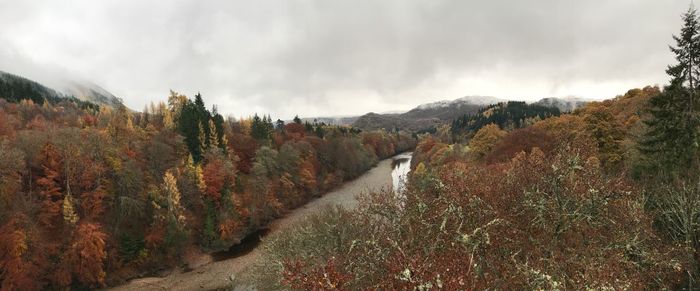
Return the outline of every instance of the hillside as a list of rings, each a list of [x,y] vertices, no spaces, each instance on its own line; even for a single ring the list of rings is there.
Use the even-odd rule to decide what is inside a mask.
[[[6,99],[11,102],[18,102],[23,99],[29,99],[41,105],[45,100],[61,96],[60,93],[52,89],[42,85],[34,81],[18,76],[0,71],[0,97]]]
[[[487,106],[481,109],[475,114],[466,114],[453,120],[451,127],[453,134],[470,134],[474,133],[486,125],[491,124],[495,124],[504,129],[514,129],[521,128],[527,125],[546,118],[560,115],[560,110],[556,107],[550,107],[518,101],[509,101]]]
[[[481,108],[491,105],[505,102],[508,100],[487,96],[469,96],[449,101],[447,100],[423,104],[416,107],[404,113],[396,114],[385,114],[369,113],[359,117],[352,125],[356,127],[368,130],[382,129],[403,129],[415,131],[427,130],[447,123],[467,115],[477,114]],[[580,98],[563,98],[547,97],[531,104],[543,108],[556,108],[561,112],[570,112],[588,103]]]
[[[84,82],[68,81],[63,84],[57,89],[68,96],[73,96],[81,100],[91,102],[103,106],[115,107],[124,104],[122,100],[98,85],[88,82]]]
[[[483,106],[504,101],[495,97],[481,96],[469,96],[449,101],[441,101],[430,103],[420,105],[404,113],[396,114],[386,114],[368,113],[358,118],[353,124],[353,126],[364,129],[405,129],[414,131],[418,131],[433,128],[465,114],[475,113]]]
[[[573,97],[560,98],[552,97],[546,97],[548,98],[543,98],[532,104],[539,105],[549,107],[554,107],[558,108],[562,112],[571,112],[583,106],[590,102],[581,98]]]
[[[29,99],[38,104],[42,104],[46,101],[53,104],[58,103],[64,100],[75,102],[81,107],[89,106],[89,104],[104,106],[114,107],[122,104],[122,100],[116,97],[104,89],[92,83],[65,82],[58,88],[52,88],[33,80],[6,72],[0,71],[0,97],[14,103],[21,101],[23,99]]]

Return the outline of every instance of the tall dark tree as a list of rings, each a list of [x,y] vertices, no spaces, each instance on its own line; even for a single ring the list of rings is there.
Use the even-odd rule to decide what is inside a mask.
[[[279,119],[278,119],[275,126],[276,130],[280,131],[284,131],[285,122],[283,120]]]
[[[267,116],[263,116],[262,118],[256,114],[255,114],[252,120],[251,127],[251,136],[257,140],[268,140],[270,136],[272,125],[271,127],[271,122],[268,126],[269,121]]]
[[[214,124],[217,136],[215,137],[218,142],[219,147],[223,150],[226,154],[228,149],[227,146],[228,143],[225,135],[224,124],[224,119],[222,115],[218,113],[216,106],[214,106],[212,110],[211,117]]]
[[[204,125],[208,125],[211,118],[212,117],[210,113],[206,108],[201,95],[199,92],[195,95],[194,106],[195,104],[196,108],[199,124],[200,123]],[[211,129],[207,126],[203,126],[204,134],[204,141],[203,143],[207,149],[212,145],[210,143],[211,139]]]
[[[652,117],[645,123],[650,127],[640,143],[640,150],[645,156],[646,164],[646,170],[656,176],[661,173],[663,177],[672,178],[684,173],[695,172],[687,170],[690,165],[697,169],[699,127],[696,99],[697,98],[698,78],[700,70],[700,50],[699,25],[695,8],[691,7],[683,16],[684,25],[679,36],[673,36],[677,46],[669,48],[675,55],[678,64],[669,66],[666,72],[671,78],[670,84],[665,87],[664,92],[649,100],[649,111]]]

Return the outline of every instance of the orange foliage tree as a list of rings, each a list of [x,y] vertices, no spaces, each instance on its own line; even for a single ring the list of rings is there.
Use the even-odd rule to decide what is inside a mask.
[[[56,146],[51,143],[47,143],[43,148],[40,154],[41,165],[43,174],[36,182],[40,190],[42,205],[40,210],[39,221],[49,227],[56,227],[57,219],[61,215],[63,198],[62,190],[60,186],[60,176],[61,158]]]
[[[85,286],[92,287],[103,287],[106,275],[104,268],[104,261],[107,256],[105,249],[107,235],[102,231],[102,227],[96,223],[80,223],[75,231],[73,239],[68,249],[63,255],[59,271],[66,279],[64,282],[69,284],[73,278]]]
[[[22,226],[22,221],[26,220],[25,215],[19,214],[5,223],[0,229],[0,283],[1,281],[0,289],[5,290],[39,290],[43,285],[39,277],[41,273],[39,267],[30,259],[28,235]]]

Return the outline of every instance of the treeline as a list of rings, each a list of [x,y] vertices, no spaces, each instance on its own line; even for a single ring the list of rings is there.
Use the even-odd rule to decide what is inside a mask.
[[[270,116],[241,119],[225,118],[214,108],[208,111],[200,94],[193,100],[172,91],[167,101],[149,105],[141,114],[122,107],[85,110],[72,103],[40,105],[30,100],[12,103],[0,98],[0,243],[0,285],[3,290],[24,290],[96,287],[115,284],[136,276],[180,264],[186,254],[207,252],[226,249],[279,215],[363,173],[382,159],[415,146],[415,139],[405,133],[363,132],[350,128],[297,122],[273,124]]]
[[[358,210],[330,209],[308,220],[304,225],[268,239],[264,261],[249,274],[252,283],[266,290],[288,289],[305,290],[337,289],[422,290],[435,288],[449,290],[513,289],[564,290],[697,290],[700,276],[700,125],[699,83],[700,29],[695,10],[691,8],[684,17],[684,27],[672,49],[679,61],[667,70],[672,82],[661,90],[657,86],[630,90],[625,95],[601,102],[593,102],[569,114],[554,116],[517,128],[491,123],[481,127],[467,143],[449,143],[441,135],[425,137],[415,148],[407,190],[402,193],[371,193],[363,197]]]
[[[543,119],[523,128],[504,130],[494,124],[485,125],[466,143],[447,143],[434,136],[425,136],[414,150],[411,173],[407,188],[403,193],[371,193],[361,198],[360,207],[353,211],[330,209],[306,222],[300,229],[292,229],[276,237],[268,237],[267,253],[262,264],[251,271],[247,279],[262,289],[271,290],[290,288],[297,290],[321,289],[336,285],[348,290],[367,289],[400,290],[439,287],[448,290],[479,290],[499,286],[505,289],[660,289],[679,286],[686,264],[673,242],[667,241],[653,226],[654,216],[645,212],[645,199],[639,183],[631,178],[630,171],[641,157],[633,134],[644,128],[645,104],[661,92],[656,86],[633,90],[610,101],[592,103],[574,113]]]
[[[99,105],[93,103],[80,100],[72,96],[66,96],[40,84],[22,77],[0,71],[0,97],[10,102],[17,103],[26,99],[31,100],[37,104],[42,104],[46,102],[55,105],[66,103],[72,103],[85,110],[95,111],[99,111]]]
[[[553,116],[559,116],[560,112],[558,108],[554,107],[545,106],[518,101],[509,101],[487,106],[481,109],[476,114],[466,114],[453,120],[451,124],[451,130],[453,135],[472,135],[485,126],[489,124],[496,124],[501,128],[510,130],[527,126],[532,124],[540,120]]]

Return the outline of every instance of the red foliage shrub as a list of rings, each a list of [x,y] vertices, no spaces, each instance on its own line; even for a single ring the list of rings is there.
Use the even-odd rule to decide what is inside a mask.
[[[337,266],[334,258],[330,258],[323,266],[308,270],[305,264],[299,260],[283,262],[284,269],[282,282],[293,289],[304,290],[312,290],[316,291],[325,290],[348,290],[347,285],[351,277],[340,270]]]

